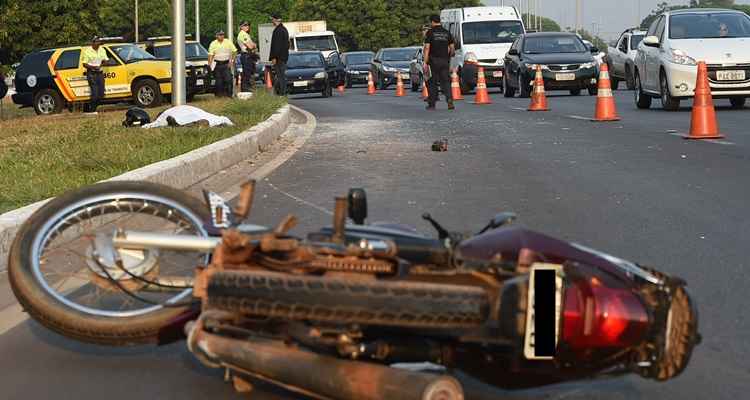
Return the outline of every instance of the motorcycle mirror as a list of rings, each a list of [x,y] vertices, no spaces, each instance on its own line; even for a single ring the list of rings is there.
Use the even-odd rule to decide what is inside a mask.
[[[480,234],[490,230],[496,229],[500,227],[511,223],[517,219],[517,214],[512,212],[502,212],[495,215],[488,225],[479,232]]]
[[[364,189],[360,188],[353,188],[349,190],[348,197],[348,217],[353,220],[355,224],[362,225],[364,224],[368,214],[366,193]]]

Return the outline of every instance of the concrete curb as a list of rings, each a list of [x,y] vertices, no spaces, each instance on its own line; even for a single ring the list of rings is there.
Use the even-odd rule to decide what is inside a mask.
[[[142,180],[165,184],[182,189],[202,180],[216,172],[236,164],[262,151],[277,139],[291,124],[291,106],[285,105],[265,121],[258,124],[239,134],[170,159],[151,164],[109,179],[106,181],[123,180]],[[6,271],[8,254],[16,233],[24,222],[50,198],[0,215],[0,273]]]

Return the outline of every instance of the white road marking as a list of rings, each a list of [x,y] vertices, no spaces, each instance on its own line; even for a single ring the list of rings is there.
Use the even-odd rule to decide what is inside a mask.
[[[568,115],[567,117],[574,119],[580,120],[591,121],[592,118],[588,117],[586,117],[575,115]]]
[[[697,141],[717,144],[724,145],[735,145],[735,143],[729,141],[717,139],[702,139]],[[686,133],[668,132],[668,134],[674,136],[682,138],[688,133]]]
[[[249,176],[253,179],[259,180],[264,178],[294,155],[311,136],[315,130],[317,122],[314,116],[308,112],[295,107],[299,111],[306,115],[307,123],[299,127],[305,131],[300,137],[296,139],[292,145],[283,151],[272,160],[254,172]],[[0,337],[26,320],[30,317],[19,304],[14,304],[0,310]],[[70,279],[60,290],[61,293],[70,293],[89,282],[78,279]],[[271,187],[285,195],[325,213],[332,215],[334,213],[282,191],[269,183]],[[227,198],[233,198],[239,196],[239,189],[230,191],[221,194]]]
[[[298,202],[308,206],[317,210],[325,214],[333,216],[335,214],[329,210],[315,204],[307,201],[282,190],[271,183],[270,182],[266,182],[271,188],[288,197]]]
[[[516,107],[511,107],[512,110],[519,111],[527,111],[527,109],[526,108]]]

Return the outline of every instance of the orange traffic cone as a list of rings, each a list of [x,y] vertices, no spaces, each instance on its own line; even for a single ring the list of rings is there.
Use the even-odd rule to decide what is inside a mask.
[[[549,111],[549,109],[545,92],[543,77],[541,67],[540,65],[537,65],[532,95],[531,96],[531,102],[528,111]]]
[[[615,101],[612,92],[610,78],[607,64],[603,63],[601,67],[597,92],[597,98],[594,121],[617,121],[621,119],[617,114]]]
[[[429,96],[429,92],[425,81],[423,81],[423,86],[422,90],[421,99],[427,99]]]
[[[452,99],[455,100],[464,100],[464,98],[461,91],[459,80],[456,70],[453,70],[451,77],[451,89]]]
[[[686,139],[717,139],[725,137],[719,133],[718,123],[716,118],[712,95],[708,80],[708,75],[706,63],[701,60],[698,64],[698,71],[691,118],[691,125],[689,135],[683,137]]]
[[[475,99],[473,103],[481,105],[486,104],[492,104],[491,100],[490,100],[486,84],[485,76],[483,67],[478,67],[478,78],[477,82]]]
[[[270,71],[267,66],[265,69],[265,86],[267,90],[272,91],[273,89],[273,84]]]
[[[402,97],[406,95],[405,93],[403,81],[400,73],[397,73],[397,79],[396,92],[395,96],[398,97]]]
[[[374,85],[372,73],[370,72],[368,75],[368,89],[367,94],[370,95],[374,95],[376,94],[376,90]]]

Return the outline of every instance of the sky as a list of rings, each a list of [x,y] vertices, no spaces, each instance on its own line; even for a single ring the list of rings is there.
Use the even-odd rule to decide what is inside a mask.
[[[662,0],[583,0],[583,17],[584,29],[597,34],[608,41],[617,38],[621,32],[628,28],[635,26],[657,6]],[[540,15],[554,19],[564,28],[568,26],[573,27],[575,23],[575,0],[537,0],[540,8]],[[497,5],[504,1],[505,5],[518,5],[521,0],[482,0],[486,5]],[[671,5],[687,5],[690,0],[666,0]],[[736,4],[750,4],[750,0],[737,0]]]

